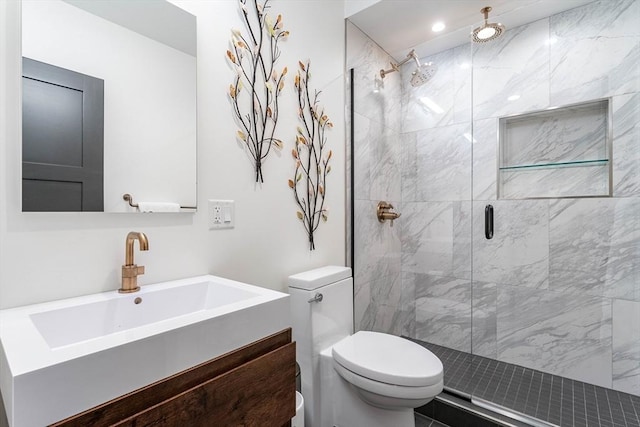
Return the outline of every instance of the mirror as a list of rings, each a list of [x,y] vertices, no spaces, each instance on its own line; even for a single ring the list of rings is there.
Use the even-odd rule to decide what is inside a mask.
[[[180,205],[182,211],[193,211],[196,206],[196,17],[165,0],[22,0],[23,101],[23,211],[74,211],[137,212],[122,196],[130,193],[132,204]]]

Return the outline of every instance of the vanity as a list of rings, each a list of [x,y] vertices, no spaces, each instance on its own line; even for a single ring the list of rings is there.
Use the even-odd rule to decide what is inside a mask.
[[[284,426],[295,414],[295,343],[291,342],[289,298],[286,294],[210,275],[143,286],[138,290],[134,278],[145,270],[125,260],[122,290],[132,293],[106,292],[0,311],[0,389],[10,427],[73,426]],[[47,82],[22,67],[22,211],[21,222],[71,224],[78,216],[63,217],[59,212],[93,212],[77,221],[91,223],[186,224],[197,207],[196,168],[196,17],[167,1],[26,0],[7,3],[13,10],[19,2],[23,64],[36,62],[46,75],[54,66],[58,75],[100,79],[103,97],[89,104],[99,107],[87,113],[85,99],[72,83],[62,86],[55,76]],[[89,208],[78,202],[87,198],[60,175],[87,163],[102,165],[102,169],[87,171],[96,200]],[[56,129],[63,119],[74,138],[58,138],[42,119],[63,111],[37,102],[41,95],[53,92],[68,100],[70,114],[51,121]],[[136,216],[142,201],[176,203],[183,214],[165,214],[165,218]],[[83,131],[87,115],[102,119],[88,132]],[[57,142],[68,139],[75,142],[68,150],[51,149]],[[57,280],[29,280],[28,286],[53,286]],[[52,160],[43,156],[62,151],[71,153]],[[91,279],[77,273],[80,288]],[[93,152],[91,163],[79,154]],[[6,284],[17,288],[26,284],[18,282]]]
[[[114,291],[0,311],[0,366],[2,381],[0,385],[9,422],[12,427],[55,425],[60,426],[210,426],[214,425],[283,426],[295,415],[295,343],[291,342],[289,299],[287,294],[210,275],[143,286],[137,293],[123,294]]]

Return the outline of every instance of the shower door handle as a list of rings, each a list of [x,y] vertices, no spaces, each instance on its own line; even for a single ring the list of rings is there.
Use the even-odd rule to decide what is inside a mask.
[[[489,204],[485,208],[485,236],[488,240],[493,238],[494,230],[494,211],[493,206]]]

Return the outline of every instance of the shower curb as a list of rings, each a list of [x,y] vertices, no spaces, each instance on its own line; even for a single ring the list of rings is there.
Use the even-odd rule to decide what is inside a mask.
[[[511,417],[500,413],[492,409],[488,409],[477,405],[466,399],[455,395],[446,390],[431,401],[422,407],[416,408],[416,412],[449,426],[499,427],[510,427],[551,426],[551,424],[536,424],[519,421]]]

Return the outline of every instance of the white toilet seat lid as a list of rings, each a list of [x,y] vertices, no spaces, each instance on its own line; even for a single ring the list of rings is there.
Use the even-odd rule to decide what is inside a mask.
[[[332,349],[332,355],[335,361],[347,369],[358,375],[374,380],[390,384],[405,386],[427,386],[435,384],[442,380],[443,366],[441,362],[435,355],[425,348],[409,340],[388,334],[366,331],[359,331],[335,344]]]

